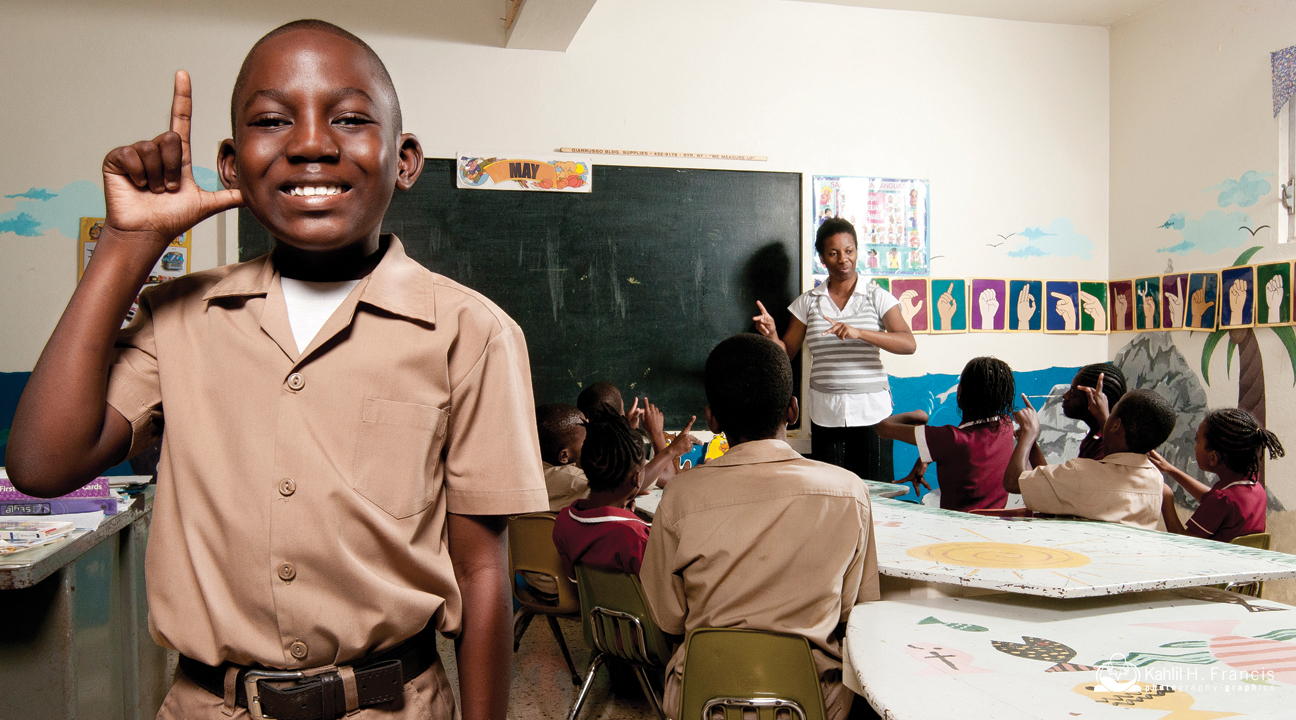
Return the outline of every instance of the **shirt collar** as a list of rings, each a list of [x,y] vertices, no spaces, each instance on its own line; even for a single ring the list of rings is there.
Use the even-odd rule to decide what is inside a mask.
[[[864,294],[871,280],[857,272],[857,281],[854,289],[852,293],[852,297]],[[824,296],[828,294],[828,281],[826,280],[811,290],[812,294]]]
[[[1133,467],[1143,467],[1150,468],[1154,467],[1146,453],[1120,452],[1106,455],[1100,462],[1107,464],[1112,464]]]
[[[706,462],[703,467],[720,466],[731,466],[784,461],[802,458],[786,441],[774,439],[749,441],[733,446],[723,455],[718,458]]]
[[[1249,477],[1243,479],[1237,480],[1227,484],[1219,486],[1214,489],[1223,490],[1238,485],[1247,486],[1256,485],[1257,481],[1255,477]]]
[[[993,422],[997,423],[1003,420],[1003,416],[998,415],[989,418],[985,418],[978,420],[971,421],[963,423],[958,426],[959,429],[965,429],[974,426]]]
[[[406,255],[402,244],[396,236],[391,234],[382,236],[389,244],[380,262],[366,278],[359,300],[397,315],[428,323],[435,323],[435,307],[432,283],[427,282],[424,268]],[[273,283],[278,281],[278,273],[272,262],[273,252],[237,265],[204,295],[204,301],[216,298],[266,295]]]

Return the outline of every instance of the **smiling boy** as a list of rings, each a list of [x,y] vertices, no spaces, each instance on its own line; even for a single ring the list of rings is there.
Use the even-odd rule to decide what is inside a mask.
[[[352,34],[321,21],[299,21],[274,30],[256,44],[243,63],[232,98],[233,137],[220,146],[219,169],[227,191],[206,193],[193,182],[189,146],[190,78],[177,72],[170,132],[108,153],[103,168],[108,215],[97,251],[31,376],[15,417],[7,458],[10,477],[26,492],[49,497],[67,492],[162,437],[162,452],[147,560],[150,624],[156,641],[181,652],[180,672],[158,717],[249,717],[335,717],[451,718],[454,700],[433,642],[436,630],[455,638],[464,718],[505,718],[511,662],[504,515],[546,509],[526,348],[521,329],[485,297],[420,267],[380,225],[394,191],[411,188],[424,163],[417,138],[401,133],[399,105],[391,80],[376,53]],[[209,216],[243,204],[277,238],[273,254],[193,275],[145,292],[136,321],[118,337],[117,326],[168,241]],[[257,680],[263,669],[302,674],[301,681],[273,684]]]

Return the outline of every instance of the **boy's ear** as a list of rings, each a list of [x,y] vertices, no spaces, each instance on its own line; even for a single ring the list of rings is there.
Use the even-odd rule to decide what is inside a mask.
[[[237,178],[234,140],[226,139],[219,144],[217,161],[221,184],[228,189],[239,189]]]
[[[404,133],[399,137],[398,157],[398,173],[396,183],[396,189],[406,191],[410,189],[420,175],[424,164],[424,156],[420,143],[414,134]]]
[[[710,432],[718,434],[723,431],[722,430],[720,423],[714,416],[709,405],[704,407],[704,413],[708,429]]]
[[[571,463],[571,453],[568,448],[563,448],[559,453],[556,459],[560,462],[557,464],[564,465]]]
[[[799,404],[796,396],[794,394],[790,400],[787,410],[787,425],[795,424],[799,418]]]

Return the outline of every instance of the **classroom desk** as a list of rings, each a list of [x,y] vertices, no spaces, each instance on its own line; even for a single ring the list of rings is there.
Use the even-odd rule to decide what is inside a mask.
[[[1094,720],[1207,720],[1231,715],[1291,720],[1296,708],[1296,608],[1204,587],[1077,599],[1057,599],[1005,593],[979,597],[890,598],[853,607],[844,644],[844,684],[865,697],[882,718],[900,720],[956,717],[1004,720],[1079,718]],[[1141,686],[1116,693],[1132,680]],[[1159,710],[1156,715],[1130,710]]]
[[[154,643],[148,631],[144,578],[144,556],[151,516],[153,491],[150,487],[125,510],[107,518],[93,531],[80,531],[68,539],[0,559],[0,693],[0,717],[33,720],[72,718],[131,720],[154,717],[170,685],[165,650]]]
[[[1078,598],[1143,591],[1296,577],[1296,556],[1110,523],[1048,519],[1007,520],[944,510],[891,499],[873,497],[873,518],[880,574],[915,582],[925,587],[930,583],[1061,598]]]

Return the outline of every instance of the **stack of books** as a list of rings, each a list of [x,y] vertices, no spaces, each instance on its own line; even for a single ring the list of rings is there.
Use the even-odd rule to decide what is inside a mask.
[[[66,521],[12,520],[0,520],[0,556],[53,542],[70,534],[75,528],[75,523]]]
[[[79,489],[60,497],[47,499],[30,496],[17,491],[5,474],[0,470],[0,517],[24,517],[96,512],[102,511],[106,515],[116,514],[118,505],[117,500],[110,487],[109,478],[99,477]]]

